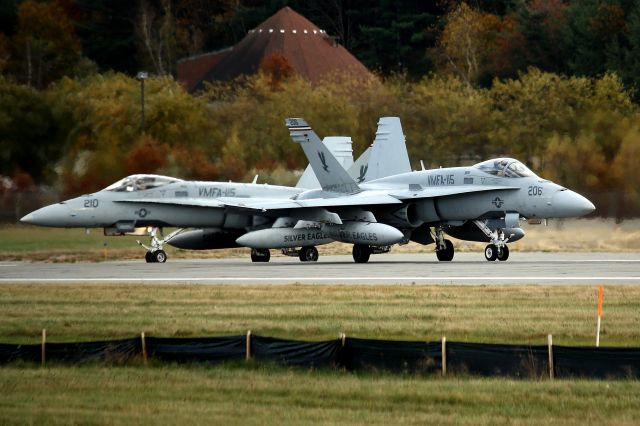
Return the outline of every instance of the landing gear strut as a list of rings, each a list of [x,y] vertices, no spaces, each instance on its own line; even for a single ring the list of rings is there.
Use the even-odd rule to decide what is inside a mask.
[[[147,250],[145,254],[145,261],[148,263],[165,263],[167,259],[167,255],[162,246],[184,230],[182,228],[176,230],[163,239],[159,239],[157,236],[158,228],[153,227],[149,233],[151,240],[149,247],[138,240],[137,239],[138,244]],[[161,228],[159,233],[162,233]]]
[[[453,259],[455,250],[454,251],[453,243],[449,240],[444,238],[444,231],[440,228],[436,228],[436,253],[438,261],[450,261]]]
[[[485,257],[487,261],[495,261],[496,259],[500,261],[506,261],[509,256],[509,249],[507,245],[508,240],[505,236],[503,231],[499,229],[493,231],[489,228],[488,228],[484,222],[476,220],[474,222],[479,229],[490,239],[491,243],[485,247]]]

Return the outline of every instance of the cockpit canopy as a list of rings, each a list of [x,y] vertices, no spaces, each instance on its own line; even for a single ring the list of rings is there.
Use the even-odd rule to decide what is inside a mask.
[[[182,181],[179,179],[158,175],[139,174],[126,177],[110,185],[104,189],[105,191],[124,192],[130,192],[146,190],[160,187],[172,183]]]
[[[472,166],[486,173],[496,176],[514,178],[537,176],[531,170],[518,160],[510,158],[498,158],[496,159],[488,160]]]

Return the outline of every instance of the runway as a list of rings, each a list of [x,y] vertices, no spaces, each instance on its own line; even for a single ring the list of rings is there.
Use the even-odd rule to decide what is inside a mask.
[[[536,253],[514,252],[508,262],[487,262],[481,253],[458,253],[452,262],[438,262],[431,253],[374,255],[368,264],[355,264],[350,256],[321,256],[318,262],[306,263],[290,257],[273,257],[269,263],[253,263],[247,258],[199,260],[170,260],[164,264],[148,264],[143,261],[121,261],[89,263],[0,262],[0,283],[39,283],[43,284],[102,283],[172,284],[179,283],[210,284],[433,284],[504,285],[533,284],[558,285],[579,284],[583,285],[606,284],[640,285],[640,253]]]

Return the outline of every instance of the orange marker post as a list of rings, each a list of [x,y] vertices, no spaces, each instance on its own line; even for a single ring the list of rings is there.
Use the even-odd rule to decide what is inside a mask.
[[[601,284],[598,288],[598,313],[597,322],[596,343],[596,347],[599,347],[600,339],[601,318],[602,314],[603,292],[603,287]]]

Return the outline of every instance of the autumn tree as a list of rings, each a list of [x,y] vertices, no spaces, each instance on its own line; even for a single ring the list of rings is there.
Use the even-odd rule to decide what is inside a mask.
[[[279,52],[275,52],[264,57],[259,66],[259,71],[265,74],[270,80],[270,85],[272,90],[276,90],[280,87],[281,83],[294,75],[295,71],[285,56]]]
[[[0,175],[11,176],[18,172],[27,173],[37,182],[42,182],[46,179],[51,179],[54,168],[60,155],[62,146],[52,137],[57,131],[57,123],[53,120],[52,113],[43,95],[30,86],[17,84],[0,75],[0,144],[2,148],[0,152]]]
[[[469,6],[464,2],[462,2],[446,15],[446,25],[439,40],[437,53],[444,59],[445,66],[469,84],[475,84],[484,70],[498,30],[500,25],[500,19],[494,15],[484,13]]]
[[[65,75],[73,74],[74,70],[81,58],[81,48],[79,40],[76,36],[71,22],[64,10],[57,2],[42,3],[31,0],[27,0],[19,5],[17,11],[18,25],[16,35],[12,38],[13,50],[13,65],[16,75],[20,81],[37,88],[42,88],[51,82]]]

